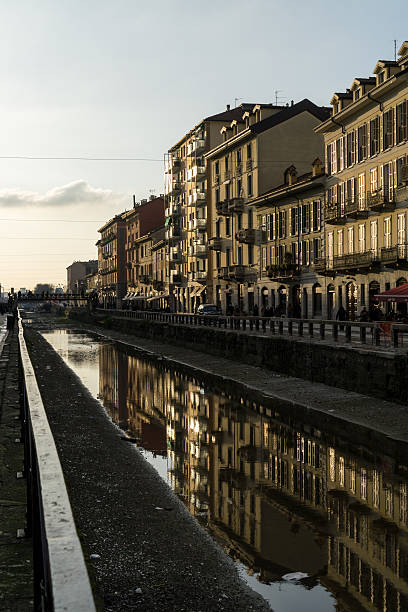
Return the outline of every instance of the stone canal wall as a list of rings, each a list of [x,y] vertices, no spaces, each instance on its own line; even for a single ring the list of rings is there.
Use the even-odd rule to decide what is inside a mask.
[[[402,402],[408,401],[408,354],[403,352],[397,353],[330,344],[268,335],[263,336],[208,327],[199,327],[142,320],[130,320],[112,317],[99,314],[90,316],[78,311],[72,311],[71,317],[144,338],[155,339],[172,344],[262,367],[279,373],[329,385],[384,399]]]

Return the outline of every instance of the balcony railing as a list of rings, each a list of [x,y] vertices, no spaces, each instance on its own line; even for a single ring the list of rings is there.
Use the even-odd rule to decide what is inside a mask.
[[[170,226],[168,230],[165,233],[165,239],[170,242],[179,241],[181,238],[181,230],[179,226]]]
[[[403,185],[396,188],[394,192],[394,199],[396,203],[408,202],[408,183],[407,185]]]
[[[232,213],[229,209],[229,202],[228,200],[224,200],[216,203],[216,211],[219,216],[228,216]]]
[[[395,202],[393,190],[385,193],[381,190],[374,193],[367,193],[367,205],[370,210],[379,212],[384,211],[391,211],[395,209]]]
[[[271,265],[266,267],[266,273],[268,277],[272,280],[283,281],[288,281],[298,277],[300,272],[300,269],[298,265],[293,263]]]
[[[173,182],[170,187],[169,193],[173,195],[180,193],[181,189],[181,183],[179,182]]]
[[[362,270],[360,269],[366,270],[379,265],[379,257],[377,251],[367,251],[360,253],[356,253],[333,257],[326,260],[326,270],[341,271]]]
[[[169,259],[170,257],[170,262],[176,263],[180,263],[182,259],[181,252],[177,250],[178,251],[171,251],[170,254]]]
[[[228,208],[231,213],[242,213],[244,210],[244,202],[243,198],[237,197],[236,197],[229,200]]]
[[[192,223],[192,229],[196,230],[205,231],[206,231],[207,227],[207,219],[203,218],[195,218]]]
[[[381,261],[385,266],[392,267],[396,267],[406,269],[408,269],[408,244],[399,244],[392,247],[386,248],[381,248]]]
[[[240,265],[234,265],[222,267],[218,268],[218,278],[235,282],[249,282],[257,280],[258,275],[257,271],[252,267],[238,264]]]
[[[366,199],[362,200],[355,199],[355,201],[346,200],[344,207],[346,216],[356,219],[361,218],[365,218],[368,216],[368,212],[367,203]]]
[[[257,239],[257,230],[253,228],[243,228],[238,231],[236,235],[236,238],[238,242],[246,244],[255,244]]]
[[[343,207],[337,204],[333,204],[326,207],[325,212],[325,221],[330,224],[345,224],[346,218],[344,211],[344,205]]]
[[[192,272],[192,279],[196,281],[201,281],[206,280],[207,276],[207,275],[206,271],[194,271],[196,272]]]
[[[203,151],[205,147],[205,140],[203,139],[197,139],[189,143],[187,150],[187,155],[189,156],[196,155]]]
[[[208,248],[215,251],[220,251],[222,250],[223,240],[221,237],[213,237],[209,239],[209,243]]]

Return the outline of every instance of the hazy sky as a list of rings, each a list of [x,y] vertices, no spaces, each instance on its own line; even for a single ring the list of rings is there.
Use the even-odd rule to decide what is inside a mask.
[[[66,268],[73,260],[96,258],[97,229],[105,220],[131,206],[131,193],[139,199],[163,191],[163,153],[201,118],[223,110],[228,102],[272,102],[278,89],[280,102],[309,98],[319,105],[328,104],[333,91],[348,88],[355,76],[368,76],[379,58],[393,59],[394,41],[408,40],[408,5],[406,1],[344,0],[340,5],[316,0],[222,0],[155,0],[148,2],[133,0],[18,0],[14,2],[0,0],[0,169],[0,281],[3,287],[31,287],[37,282],[66,283]],[[4,159],[11,156],[52,157],[133,157],[159,161],[92,161]],[[62,222],[71,219],[82,223]]]

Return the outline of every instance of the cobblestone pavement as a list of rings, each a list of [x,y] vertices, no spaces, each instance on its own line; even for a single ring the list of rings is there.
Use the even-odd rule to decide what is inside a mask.
[[[17,479],[16,475],[23,470],[23,445],[15,441],[21,437],[21,421],[19,417],[18,362],[18,334],[16,330],[6,338],[4,327],[4,320],[0,322],[0,610],[7,612],[27,612],[33,609],[33,578],[32,545],[31,538],[17,538],[17,530],[25,528],[26,518],[26,479]]]

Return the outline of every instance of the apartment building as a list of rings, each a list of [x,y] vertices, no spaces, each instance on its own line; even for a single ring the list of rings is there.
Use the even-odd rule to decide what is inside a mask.
[[[262,304],[272,300],[272,286],[265,285],[261,272],[262,264],[262,247],[268,235],[268,229],[262,215],[257,216],[256,207],[251,202],[281,185],[284,174],[291,166],[296,166],[295,172],[301,176],[309,172],[313,161],[318,158],[323,160],[324,150],[323,140],[313,129],[329,116],[329,111],[305,99],[290,106],[280,107],[255,105],[250,109],[245,109],[240,118],[232,121],[221,129],[223,141],[206,155],[209,175],[208,204],[209,247],[207,288],[209,301],[216,303],[224,311],[234,306],[245,312],[252,311],[255,305],[260,309]]]
[[[235,121],[239,122],[243,114],[253,108],[255,104],[242,104],[232,110],[228,104],[226,111],[207,117],[200,122],[169,150],[165,157],[166,236],[167,252],[169,263],[169,274],[166,287],[171,295],[171,310],[194,312],[199,303],[206,301],[207,275],[207,244],[208,240],[207,191],[209,183],[209,172],[204,155],[222,142],[223,136],[220,131],[223,126]],[[265,114],[272,105],[257,105]]]
[[[86,291],[87,285],[86,276],[97,273],[98,267],[98,260],[90,260],[88,261],[76,261],[66,268],[67,272],[67,293],[79,293],[82,291]]]
[[[348,90],[334,94],[331,100],[332,110],[330,118],[316,128],[316,134],[323,134],[325,142],[327,183],[324,240],[324,259],[315,267],[318,272],[325,275],[325,316],[342,305],[346,308],[350,319],[354,319],[364,307],[371,307],[378,293],[406,282],[408,278],[407,217],[408,197],[408,42],[403,42],[395,61],[379,60],[374,68],[374,76],[367,78],[355,78]]]
[[[98,231],[101,235],[100,239],[96,243],[98,250],[98,264],[99,286],[98,290],[99,298],[103,303],[104,307],[121,308],[122,300],[126,292],[125,242],[126,240],[126,225],[125,221],[121,215],[117,215],[101,227]]]
[[[126,224],[126,244],[125,251],[126,271],[127,291],[123,301],[128,305],[136,306],[136,301],[140,306],[145,305],[145,301],[149,298],[155,297],[157,293],[157,286],[153,287],[153,271],[155,267],[151,257],[151,249],[156,242],[163,240],[164,234],[164,219],[164,196],[150,196],[150,199],[144,199],[138,202],[133,198],[133,208],[129,211],[124,212],[122,216]]]
[[[133,295],[128,297],[132,308],[166,308],[167,304],[168,293],[164,292],[164,282],[165,250],[164,239],[165,231],[164,226],[141,236],[134,241],[134,250],[136,265],[137,266],[135,280],[128,288],[134,291]]]
[[[257,229],[242,229],[238,231],[237,239],[240,244],[256,244],[257,237],[261,245],[259,250],[258,277],[253,293],[248,293],[248,311],[253,308],[254,301],[266,310],[269,306],[277,316],[284,314],[290,317],[315,318],[322,318],[322,290],[326,278],[317,274],[314,268],[315,262],[320,260],[322,255],[322,246],[321,235],[323,224],[322,216],[325,198],[325,175],[323,165],[320,159],[316,158],[312,165],[312,171],[299,176],[296,168],[293,164],[285,171],[283,184],[259,196],[248,201],[248,211],[253,210],[253,218],[257,218],[256,225]]]

